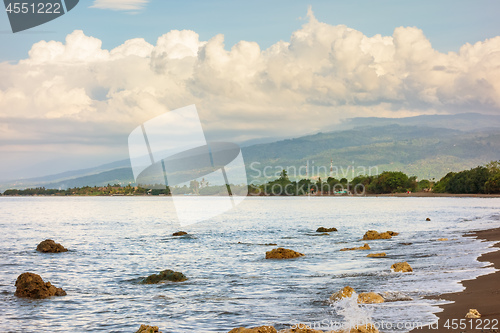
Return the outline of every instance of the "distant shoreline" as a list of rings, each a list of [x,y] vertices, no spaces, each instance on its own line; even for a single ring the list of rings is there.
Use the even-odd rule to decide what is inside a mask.
[[[471,198],[500,198],[500,194],[461,194],[443,193],[421,192],[416,192],[414,193],[401,193],[379,194],[348,195],[342,194],[343,195],[333,194],[311,195],[279,196],[281,195],[247,195],[247,197],[387,197],[410,198],[423,197],[421,198],[442,197]],[[135,194],[133,195],[108,195],[104,194],[100,195],[80,195],[76,194],[72,195],[48,195],[38,194],[36,195],[0,195],[0,197],[154,197],[173,196],[169,194],[165,195],[162,194],[158,195]],[[223,195],[177,195],[175,196],[198,197],[223,197]]]

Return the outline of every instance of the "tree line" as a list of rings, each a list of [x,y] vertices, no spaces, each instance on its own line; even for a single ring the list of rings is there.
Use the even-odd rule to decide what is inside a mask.
[[[399,171],[387,171],[375,176],[360,175],[349,181],[345,178],[339,179],[329,177],[323,181],[320,177],[316,180],[310,179],[290,180],[285,169],[276,178],[263,184],[252,184],[248,186],[248,194],[256,196],[261,195],[275,195],[296,196],[313,194],[317,195],[346,195],[383,194],[413,192],[426,192],[460,194],[500,194],[500,161],[493,161],[485,165],[458,172],[451,172],[436,182],[425,180],[418,181],[415,176],[409,176]],[[2,195],[9,196],[24,196],[45,195],[66,196],[75,195],[85,196],[120,195],[168,195],[172,194],[199,195],[227,195],[228,191],[244,193],[245,186],[235,186],[202,184],[192,180],[189,186],[176,187],[172,188],[146,185],[138,186],[113,184],[101,187],[95,186],[76,187],[67,189],[48,189],[42,187],[23,189],[8,189]]]

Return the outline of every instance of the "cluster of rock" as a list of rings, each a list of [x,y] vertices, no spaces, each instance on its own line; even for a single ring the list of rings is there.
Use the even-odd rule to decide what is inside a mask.
[[[180,272],[176,272],[172,270],[165,270],[163,271],[162,271],[158,274],[153,274],[149,276],[141,281],[142,284],[155,284],[167,281],[174,282],[182,282],[188,280],[188,279],[184,274]]]
[[[49,282],[44,282],[40,275],[32,273],[27,272],[20,275],[17,279],[15,283],[16,287],[15,296],[22,297],[26,297],[36,299],[41,299],[53,296],[65,296],[66,292],[62,288],[58,288],[54,286]]]
[[[366,293],[362,293],[358,294],[357,302],[361,304],[375,304],[384,302],[384,298],[380,295],[376,293],[372,292],[368,292]],[[330,297],[330,301],[336,302],[344,298],[350,298],[356,293],[354,289],[349,286],[347,286],[337,292],[333,293]]]
[[[277,248],[266,252],[266,259],[288,259],[306,256],[303,254],[290,249],[281,248]]]
[[[317,232],[326,233],[330,232],[334,232],[338,231],[337,229],[333,227],[331,228],[320,227],[315,231]]]
[[[48,239],[43,241],[37,246],[36,250],[40,252],[47,253],[58,253],[65,252],[69,251],[65,247],[51,239]]]
[[[163,333],[161,332],[160,332],[158,327],[156,326],[141,325],[139,329],[136,333]]]
[[[378,231],[372,230],[370,230],[366,232],[363,237],[362,240],[368,240],[387,239],[391,239],[393,236],[397,236],[399,233],[392,231],[388,231],[380,233]]]
[[[363,246],[350,248],[344,248],[339,251],[343,251],[360,250],[369,250],[371,249],[369,245],[366,242]]]

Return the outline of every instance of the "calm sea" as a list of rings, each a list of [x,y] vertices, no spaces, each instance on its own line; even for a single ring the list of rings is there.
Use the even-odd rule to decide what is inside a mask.
[[[348,285],[360,292],[398,292],[414,299],[366,306],[374,321],[392,323],[429,323],[435,321],[438,301],[423,300],[422,296],[462,290],[461,280],[492,272],[476,259],[481,253],[490,252],[491,243],[461,236],[464,232],[500,226],[500,199],[474,198],[396,198],[380,197],[358,198],[348,197],[300,198],[249,198],[235,209],[207,222],[180,228],[169,197],[29,197],[11,198],[1,197],[0,205],[0,332],[135,332],[142,323],[159,326],[163,332],[226,332],[235,327],[271,324],[280,329],[301,322],[322,323],[322,327],[344,319],[327,301],[332,293]],[[16,276],[28,271],[40,274],[42,278],[67,291],[68,296],[39,300],[20,299],[14,296]],[[138,285],[141,278],[164,269],[180,270],[190,279],[186,282],[155,285]],[[363,245],[360,239],[368,229],[398,231],[400,235],[389,240],[370,241],[371,251],[338,251],[342,248]],[[264,260],[265,252],[273,248],[266,243],[273,243],[304,253],[305,257],[286,261]],[[69,248],[70,252],[59,254],[42,254],[35,251],[36,245],[49,237]],[[398,261],[408,261],[415,273],[392,273],[389,266]],[[319,237],[315,231],[320,226],[335,227],[340,231]],[[387,252],[387,258],[366,258],[369,252]],[[187,237],[171,237],[172,233],[181,229],[190,233]],[[435,241],[439,238],[449,238],[446,242]]]

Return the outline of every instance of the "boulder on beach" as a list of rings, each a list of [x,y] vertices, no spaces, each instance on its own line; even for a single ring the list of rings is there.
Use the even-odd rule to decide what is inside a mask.
[[[270,326],[261,326],[259,327],[249,328],[241,327],[232,329],[229,333],[277,333],[277,331],[274,327]]]
[[[469,309],[469,311],[466,315],[465,318],[471,319],[480,318],[481,318],[481,314],[479,313],[477,309]]]
[[[277,248],[266,252],[266,259],[287,259],[300,257],[305,255],[303,254],[290,249],[281,248]]]
[[[355,291],[354,289],[349,286],[347,286],[335,293],[330,296],[330,300],[336,302],[334,301],[338,301],[344,298],[348,298],[352,296]]]
[[[392,265],[391,268],[395,272],[413,272],[413,270],[411,266],[406,262],[400,262]]]
[[[176,282],[180,282],[188,280],[188,279],[184,274],[180,272],[176,272],[172,270],[165,270],[163,271],[162,271],[158,274],[153,274],[149,276],[141,281],[142,284],[155,284],[160,283],[166,281]]]
[[[338,231],[337,229],[333,227],[331,228],[320,227],[315,231],[318,232],[324,233],[327,232],[334,232]]]
[[[40,275],[32,273],[27,272],[20,275],[17,279],[15,283],[16,289],[15,296],[22,297],[26,297],[36,299],[40,299],[49,297],[54,296],[65,296],[66,292],[61,288],[57,288],[49,282],[44,282]]]
[[[384,298],[380,295],[376,293],[372,292],[367,292],[369,293],[360,293],[358,296],[358,300],[357,302],[361,304],[373,304],[382,303],[384,302]]]
[[[369,245],[366,242],[363,246],[350,248],[344,248],[339,251],[343,251],[360,250],[369,250],[371,249]]]
[[[47,253],[55,253],[66,252],[68,251],[65,247],[51,239],[47,239],[38,244],[36,250],[40,252]]]
[[[397,236],[399,233],[392,231],[388,231],[380,233],[374,230],[370,230],[366,232],[363,237],[362,240],[370,240],[385,239],[389,239],[393,237],[393,236]]]
[[[384,252],[380,253],[371,253],[366,256],[368,257],[385,257],[386,255],[386,253]]]
[[[188,234],[187,232],[183,231],[177,231],[179,232],[175,232],[171,235],[174,236],[183,236]]]
[[[141,325],[139,329],[136,333],[163,333],[161,332],[160,332],[158,327],[156,326]]]

